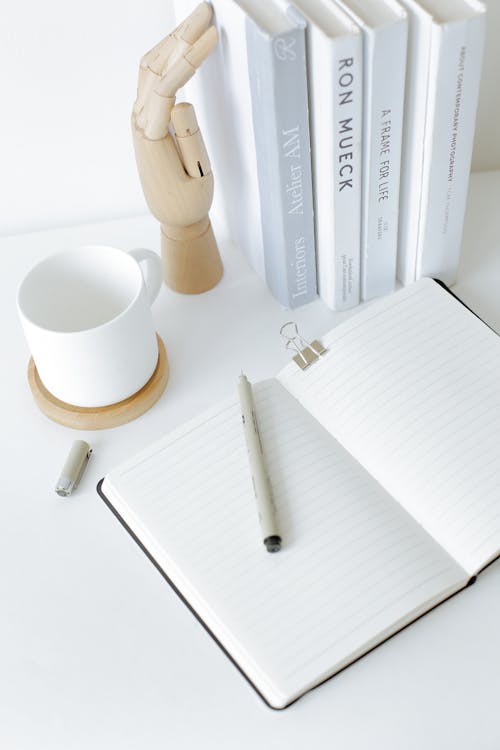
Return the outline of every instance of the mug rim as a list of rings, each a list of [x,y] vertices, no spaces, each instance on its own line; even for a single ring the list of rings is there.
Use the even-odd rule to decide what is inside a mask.
[[[93,244],[88,244],[50,254],[31,267],[19,284],[16,295],[16,303],[20,317],[39,330],[58,335],[73,335],[83,334],[103,328],[120,319],[133,307],[140,295],[144,282],[144,278],[139,263],[127,251],[113,246]],[[62,330],[42,325],[33,319],[23,308],[21,300],[24,285],[28,282],[29,278],[43,267],[64,256],[80,254],[89,250],[99,250],[110,251],[118,256],[133,268],[138,281],[137,287],[133,297],[124,309],[108,320],[97,325],[77,330]]]

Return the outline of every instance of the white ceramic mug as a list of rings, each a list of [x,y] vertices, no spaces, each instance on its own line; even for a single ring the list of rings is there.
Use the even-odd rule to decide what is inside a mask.
[[[26,338],[41,381],[53,396],[71,405],[83,407],[99,407],[116,403],[134,394],[146,384],[157,366],[158,348],[151,307],[160,290],[162,282],[162,269],[160,257],[152,251],[140,249],[127,252],[112,247],[91,245],[52,255],[31,269],[20,285],[17,296],[17,305]]]

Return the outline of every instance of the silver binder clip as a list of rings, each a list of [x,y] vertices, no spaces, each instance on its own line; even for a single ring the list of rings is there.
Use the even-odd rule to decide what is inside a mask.
[[[89,444],[81,439],[74,441],[63,467],[58,481],[55,488],[55,492],[62,497],[66,497],[70,495],[77,486],[88,463],[92,450]]]
[[[284,324],[280,330],[280,334],[286,341],[286,348],[290,350],[294,350],[296,353],[293,359],[303,371],[320,358],[327,350],[320,341],[314,340],[311,342],[306,341],[300,334],[295,322],[291,321]]]

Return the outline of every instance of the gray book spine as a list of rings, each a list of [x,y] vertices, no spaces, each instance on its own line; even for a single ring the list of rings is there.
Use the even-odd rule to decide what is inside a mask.
[[[247,19],[246,30],[249,74],[260,199],[266,281],[273,295],[285,307],[297,307],[313,300],[317,295],[314,229],[305,45],[305,28],[300,28],[272,37],[264,33],[251,19]]]

